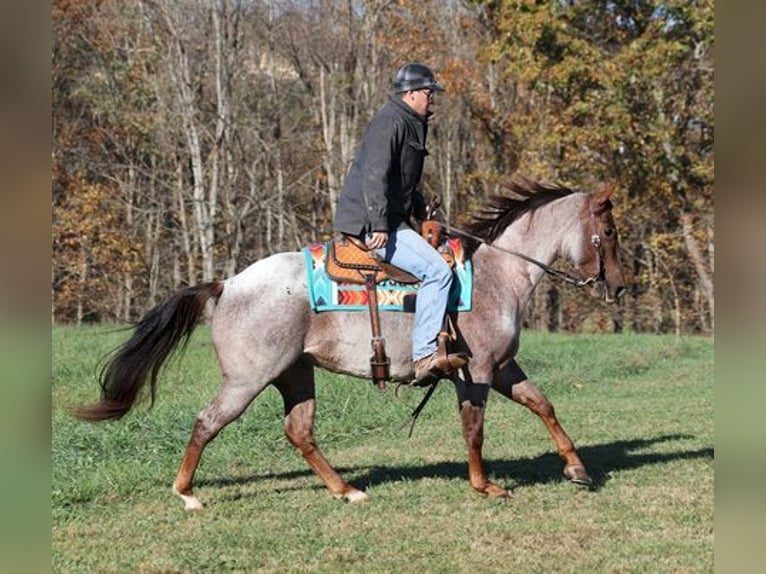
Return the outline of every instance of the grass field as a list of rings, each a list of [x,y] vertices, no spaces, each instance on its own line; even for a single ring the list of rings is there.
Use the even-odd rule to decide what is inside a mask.
[[[367,381],[319,373],[317,438],[326,455],[349,481],[371,494],[371,500],[357,504],[341,503],[329,494],[282,435],[282,403],[277,391],[268,388],[239,420],[227,427],[205,452],[196,479],[196,492],[207,508],[189,513],[169,489],[198,411],[215,393],[220,380],[206,327],[198,328],[184,356],[171,363],[162,377],[155,409],[141,405],[117,423],[92,425],[71,419],[64,408],[97,399],[95,375],[98,359],[127,336],[110,327],[58,327],[53,330],[52,567],[55,572],[456,572],[713,572],[713,343],[712,339],[625,335],[560,335],[525,333],[517,360],[550,399],[596,483],[590,491],[565,482],[553,443],[541,422],[527,410],[493,393],[487,409],[484,456],[490,478],[514,492],[510,500],[483,499],[468,487],[466,457],[452,384],[443,382],[418,421],[412,439],[400,428],[423,394],[419,389],[381,394]]]

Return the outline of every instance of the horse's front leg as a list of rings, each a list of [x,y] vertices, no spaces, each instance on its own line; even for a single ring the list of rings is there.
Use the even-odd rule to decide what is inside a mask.
[[[313,428],[316,406],[313,366],[307,359],[303,358],[279,377],[275,385],[282,395],[285,410],[284,431],[288,440],[302,455],[309,466],[335,496],[352,502],[364,500],[369,497],[366,493],[355,488],[342,479],[321,452],[314,438]]]
[[[501,394],[526,407],[538,416],[543,422],[550,433],[556,445],[558,453],[565,463],[563,473],[566,478],[575,484],[591,485],[592,481],[576,451],[573,442],[563,429],[556,416],[554,407],[544,394],[530,382],[526,375],[516,362],[512,360],[509,366],[502,370],[500,374],[494,378],[492,387]]]
[[[455,384],[460,412],[463,436],[468,448],[469,480],[472,488],[481,494],[493,497],[509,497],[507,490],[489,481],[484,473],[482,451],[484,435],[484,414],[490,385],[472,383],[456,379]]]

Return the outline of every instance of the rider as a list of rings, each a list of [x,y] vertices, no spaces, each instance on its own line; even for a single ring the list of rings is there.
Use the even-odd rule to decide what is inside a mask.
[[[426,65],[410,63],[399,68],[393,79],[394,96],[371,118],[338,200],[334,227],[336,231],[362,239],[369,248],[386,261],[416,276],[421,282],[416,300],[415,322],[412,334],[412,350],[416,380],[448,375],[467,362],[463,354],[437,355],[437,339],[445,316],[452,279],[452,271],[440,254],[408,224],[410,215],[423,220],[426,202],[417,186],[421,178],[425,158],[428,154],[426,143],[428,124],[435,93],[445,89]]]

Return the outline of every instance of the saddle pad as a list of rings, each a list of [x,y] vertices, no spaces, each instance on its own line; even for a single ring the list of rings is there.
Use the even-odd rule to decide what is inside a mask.
[[[329,247],[327,243],[315,243],[302,248],[306,265],[309,297],[312,310],[317,312],[330,311],[368,311],[367,293],[364,285],[338,282],[331,279],[325,271],[326,252]],[[447,243],[455,256],[454,278],[448,302],[448,311],[470,311],[473,277],[471,262],[465,260],[462,244],[458,238],[448,238]],[[377,285],[378,307],[380,311],[395,311],[414,312],[417,285],[409,285],[385,280]]]

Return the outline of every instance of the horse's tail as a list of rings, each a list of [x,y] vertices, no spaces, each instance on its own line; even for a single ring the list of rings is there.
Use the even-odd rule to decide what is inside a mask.
[[[125,415],[133,406],[149,377],[152,406],[155,401],[157,378],[163,364],[181,342],[185,346],[203,313],[208,300],[221,294],[223,290],[223,282],[211,282],[180,290],[148,311],[136,326],[132,336],[118,348],[100,371],[99,380],[102,391],[99,403],[76,407],[72,412],[77,418],[91,422],[118,419]]]

